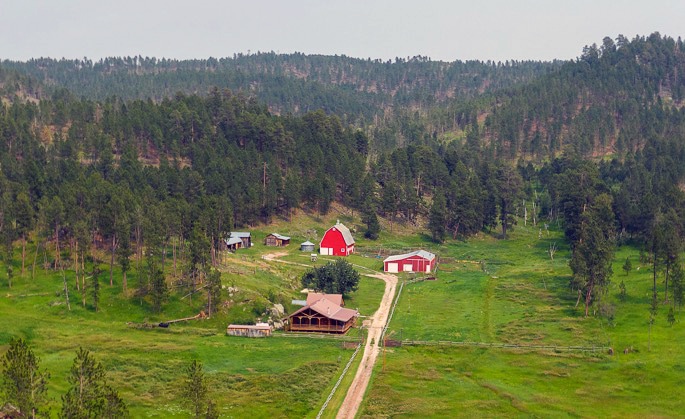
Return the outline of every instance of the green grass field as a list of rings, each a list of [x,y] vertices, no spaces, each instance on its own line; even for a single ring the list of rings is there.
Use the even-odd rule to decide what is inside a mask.
[[[233,288],[229,303],[207,320],[173,324],[169,329],[142,330],[130,327],[126,322],[156,322],[195,315],[204,307],[204,295],[187,298],[175,292],[161,314],[154,313],[148,303],[131,295],[122,298],[120,273],[115,271],[115,285],[110,289],[108,274],[102,274],[100,311],[81,307],[71,271],[66,271],[71,293],[71,311],[66,308],[60,273],[38,269],[34,281],[27,272],[22,278],[15,258],[15,280],[12,288],[0,277],[0,354],[12,336],[26,337],[52,375],[49,387],[53,417],[67,388],[66,376],[79,345],[90,350],[108,371],[110,384],[119,390],[135,417],[187,417],[176,395],[184,367],[194,359],[203,361],[213,396],[225,417],[315,417],[353,351],[342,347],[341,341],[277,336],[267,339],[225,337],[226,324],[267,319],[264,311],[278,301],[291,311],[290,299],[303,299],[299,278],[307,268],[328,262],[325,257],[311,263],[308,253],[299,252],[299,243],[308,239],[317,243],[323,231],[339,219],[355,230],[360,253],[349,258],[362,275],[358,291],[347,297],[346,304],[365,316],[373,314],[384,291],[384,282],[363,275],[382,270],[382,259],[375,254],[384,249],[424,248],[438,253],[441,261],[436,280],[406,284],[387,334],[392,339],[559,346],[558,350],[480,348],[469,346],[408,346],[387,349],[378,361],[360,417],[455,417],[547,416],[674,417],[685,411],[679,390],[685,382],[685,339],[681,313],[673,327],[666,322],[667,305],[660,305],[648,350],[648,313],[651,283],[650,267],[639,262],[637,249],[627,246],[616,251],[613,281],[603,300],[613,315],[584,317],[582,305],[575,309],[576,295],[569,288],[568,248],[560,231],[518,226],[506,242],[484,233],[465,242],[451,241],[441,247],[430,242],[427,236],[399,226],[382,232],[379,242],[363,240],[359,221],[345,214],[333,213],[326,217],[301,213],[291,222],[282,220],[252,230],[255,246],[224,256],[222,283]],[[291,245],[285,248],[265,248],[260,240],[271,231],[293,236]],[[333,417],[355,372],[351,369],[324,416]],[[566,346],[613,347],[616,354],[562,350]],[[286,251],[281,259],[291,264],[264,261],[263,254]],[[620,280],[625,281],[627,292],[625,303],[618,298]],[[628,276],[620,268],[629,256],[634,267]],[[547,252],[552,242],[560,247],[552,262]],[[129,274],[129,288],[135,288],[138,280],[135,270]],[[414,274],[400,274],[401,281],[415,279]]]
[[[222,280],[224,286],[236,289],[228,299],[231,303],[215,312],[211,319],[173,324],[170,328],[140,329],[131,327],[126,323],[151,323],[192,316],[204,308],[205,296],[200,294],[185,298],[183,293],[173,293],[161,313],[155,313],[147,302],[133,295],[138,281],[135,269],[128,274],[129,292],[127,299],[122,297],[120,272],[115,269],[114,286],[109,286],[108,265],[102,264],[100,310],[94,312],[89,294],[87,307],[81,307],[81,294],[76,289],[73,271],[65,270],[69,286],[71,310],[67,308],[61,273],[37,267],[35,279],[30,280],[30,268],[22,277],[18,250],[15,256],[15,277],[10,290],[4,277],[0,277],[0,325],[0,354],[4,352],[11,337],[25,337],[40,358],[42,367],[50,371],[49,393],[52,415],[56,417],[60,404],[60,398],[67,390],[66,376],[79,346],[89,349],[108,371],[109,382],[129,405],[133,417],[188,417],[178,398],[178,390],[184,369],[195,358],[203,362],[212,394],[224,417],[294,417],[315,416],[354,350],[342,348],[341,342],[334,340],[284,337],[280,334],[269,339],[252,339],[225,336],[226,324],[265,320],[264,310],[276,302],[282,303],[287,310],[295,310],[289,300],[301,298],[299,279],[307,267],[263,261],[262,255],[276,251],[289,252],[283,259],[314,266],[299,250],[299,238],[293,233],[293,244],[283,249],[266,247],[262,243],[263,237],[271,231],[285,231],[295,225],[307,225],[322,233],[334,216],[322,219],[301,214],[293,224],[281,220],[272,225],[253,230],[254,246],[223,257]],[[376,310],[384,289],[383,281],[362,276],[358,291],[346,298],[347,307],[359,308],[361,315],[370,315]],[[172,267],[169,259],[166,265],[167,275],[172,276]],[[352,339],[360,334],[354,329],[349,335]]]
[[[391,339],[496,343],[559,346],[557,350],[479,348],[470,346],[410,346],[386,349],[384,362],[377,365],[362,413],[362,417],[449,417],[554,416],[607,417],[675,417],[685,413],[685,404],[678,390],[685,382],[685,333],[681,322],[669,326],[666,316],[668,305],[662,305],[652,331],[651,351],[648,350],[648,312],[651,293],[651,272],[648,265],[639,264],[637,249],[622,246],[616,253],[612,283],[604,299],[613,315],[584,317],[583,304],[575,308],[576,296],[567,286],[571,273],[568,267],[569,252],[559,231],[539,236],[539,229],[519,226],[506,242],[483,234],[465,243],[445,245],[440,255],[444,260],[437,280],[406,284],[388,332]],[[595,346],[613,347],[614,355],[603,352],[565,351],[564,346]],[[634,269],[627,276],[621,268],[626,257],[631,257]],[[618,297],[620,280],[625,281],[628,296],[623,303]],[[555,241],[559,248],[552,262],[546,252]]]

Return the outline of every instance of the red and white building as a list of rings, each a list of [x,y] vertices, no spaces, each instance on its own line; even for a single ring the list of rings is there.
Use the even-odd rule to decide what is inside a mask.
[[[433,271],[435,267],[436,258],[435,254],[422,250],[418,250],[406,254],[390,256],[384,260],[384,271],[389,273],[408,272],[418,272],[429,273]]]
[[[349,229],[338,221],[336,224],[325,232],[320,244],[320,255],[337,256],[347,256],[354,252],[355,242]]]

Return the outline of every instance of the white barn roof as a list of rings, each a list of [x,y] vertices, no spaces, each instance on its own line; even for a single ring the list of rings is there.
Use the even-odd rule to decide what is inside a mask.
[[[383,261],[386,262],[392,262],[402,260],[414,256],[418,256],[423,258],[429,261],[431,261],[435,258],[435,254],[422,250],[419,250],[405,254],[397,255],[390,256]]]
[[[339,232],[340,231],[347,246],[349,246],[353,244],[355,244],[355,242],[350,231],[346,226],[341,223],[337,222],[332,228],[336,228]]]

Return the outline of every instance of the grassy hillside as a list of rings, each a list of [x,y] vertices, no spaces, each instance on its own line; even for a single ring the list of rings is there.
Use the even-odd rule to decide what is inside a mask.
[[[288,312],[296,309],[288,303],[294,298],[302,298],[298,279],[310,263],[309,254],[299,253],[299,243],[304,241],[305,230],[315,230],[319,235],[335,221],[335,214],[322,218],[300,214],[292,223],[283,221],[252,230],[255,246],[225,256],[221,267],[223,285],[238,290],[224,296],[229,302],[208,320],[172,324],[169,329],[139,329],[130,327],[127,323],[152,323],[195,315],[205,306],[204,295],[195,294],[192,299],[174,291],[161,314],[154,313],[147,303],[133,296],[138,279],[135,272],[129,273],[129,298],[122,298],[120,273],[115,271],[114,286],[110,288],[108,274],[102,273],[100,311],[96,313],[89,302],[85,309],[80,305],[80,293],[75,289],[73,272],[66,271],[70,293],[71,311],[67,307],[60,274],[37,267],[35,279],[30,280],[30,269],[21,277],[19,261],[15,263],[15,278],[11,289],[3,276],[0,307],[0,353],[4,353],[11,336],[26,338],[52,376],[49,385],[53,417],[59,412],[60,398],[67,390],[66,376],[79,346],[89,349],[108,371],[109,381],[129,405],[133,417],[185,417],[177,393],[184,368],[195,358],[203,362],[214,398],[225,416],[257,416],[300,417],[316,414],[352,353],[335,340],[283,337],[281,333],[271,339],[249,339],[224,336],[226,325],[233,322],[252,322],[266,319],[265,311],[272,306],[272,300],[283,303]],[[382,281],[362,276],[358,291],[346,299],[347,307],[359,308],[363,316],[373,314],[385,289]],[[272,231],[293,235],[292,244],[285,249],[263,246],[263,238]],[[297,261],[298,265],[264,261],[262,255],[282,250],[289,254],[282,259]],[[170,259],[166,267],[168,277],[174,276]],[[356,256],[355,260],[363,264],[367,258]],[[319,259],[316,264],[326,263],[326,259]],[[374,269],[381,263],[373,260]],[[103,272],[109,268],[103,263]]]

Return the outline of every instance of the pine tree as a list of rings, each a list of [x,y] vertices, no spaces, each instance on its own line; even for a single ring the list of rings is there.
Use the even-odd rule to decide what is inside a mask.
[[[168,299],[168,289],[163,271],[159,268],[154,263],[150,263],[148,274],[149,276],[149,281],[151,288],[151,295],[153,307],[156,312],[161,312],[162,304]]]
[[[186,374],[180,394],[182,399],[188,404],[192,413],[195,418],[200,418],[210,410],[216,412],[216,407],[213,403],[209,405],[209,395],[208,386],[206,382],[202,363],[197,360],[193,360],[186,370]]]
[[[71,387],[62,398],[62,407],[59,417],[65,418],[128,417],[128,410],[125,404],[116,391],[105,383],[106,373],[101,363],[97,362],[87,349],[79,348],[67,379]]]
[[[362,211],[362,222],[366,225],[366,229],[364,233],[364,236],[369,239],[374,240],[378,239],[379,234],[381,227],[376,214],[376,208],[375,201],[372,196],[367,196]]]
[[[447,211],[445,198],[444,194],[441,190],[437,190],[434,194],[429,216],[429,224],[428,226],[434,241],[441,243],[444,241],[446,233]]]
[[[581,217],[577,242],[573,243],[572,257],[569,264],[573,272],[572,286],[585,296],[585,316],[589,316],[589,307],[594,297],[604,291],[608,285],[612,274],[612,263],[614,251],[614,235],[613,226],[614,216],[611,206],[611,199],[608,195],[604,194],[597,197],[596,201]]]
[[[24,339],[11,338],[9,348],[2,360],[2,393],[6,401],[16,406],[23,416],[34,418],[42,412],[47,400],[47,382],[50,377],[49,373],[39,368],[40,359],[36,357]]]
[[[91,282],[92,286],[90,288],[93,300],[93,306],[96,312],[99,310],[100,288],[99,276],[101,272],[101,270],[97,264],[94,263],[91,278]]]
[[[629,258],[627,257],[623,266],[622,268],[625,272],[627,276],[628,275],[632,269],[632,264]]]

